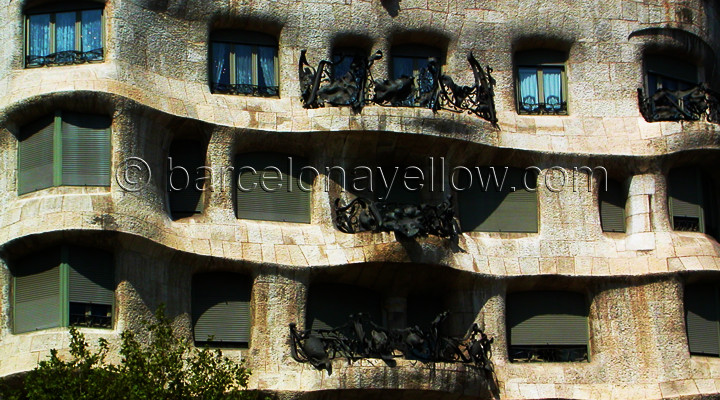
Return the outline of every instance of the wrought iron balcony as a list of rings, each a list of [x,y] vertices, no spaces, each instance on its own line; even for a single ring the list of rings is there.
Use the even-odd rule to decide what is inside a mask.
[[[648,122],[663,121],[696,121],[704,118],[709,122],[720,123],[720,94],[710,88],[706,82],[692,88],[684,90],[675,90],[661,89],[650,96],[645,96],[643,89],[639,88],[638,93],[639,107],[642,115]]]
[[[437,205],[420,204],[422,205],[392,203],[380,201],[373,201],[359,197],[344,206],[340,206],[340,199],[335,200],[335,222],[338,229],[344,233],[375,232],[395,232],[407,238],[423,237],[434,235],[445,238],[456,238],[460,231],[454,216],[454,210],[450,198]]]
[[[381,50],[366,60],[358,56],[354,57],[348,72],[340,78],[334,78],[330,69],[344,60],[335,63],[325,60],[320,61],[317,68],[313,68],[307,61],[306,50],[302,50],[299,62],[299,75],[304,107],[309,108],[321,107],[327,104],[335,106],[351,106],[358,113],[366,103],[373,103],[384,106],[403,107],[426,107],[434,111],[445,110],[462,113],[466,112],[488,120],[495,125],[497,121],[494,102],[494,89],[495,81],[491,75],[492,69],[487,66],[484,70],[470,52],[467,58],[474,75],[474,84],[470,86],[457,85],[451,77],[440,72],[440,68],[435,58],[429,58],[427,67],[421,69],[416,76],[402,76],[396,79],[373,79],[372,70],[373,63],[383,57]]]
[[[520,113],[525,114],[539,114],[562,115],[567,114],[567,103],[562,101],[556,96],[548,96],[545,102],[537,103],[536,98],[531,96],[525,96],[520,104]]]
[[[30,67],[49,66],[70,65],[103,60],[103,48],[99,48],[84,52],[72,50],[56,52],[45,56],[33,55],[26,55],[26,66]]]
[[[448,312],[443,312],[432,321],[429,329],[424,330],[417,326],[400,329],[387,329],[376,324],[367,316],[360,314],[350,316],[348,323],[333,329],[322,329],[299,331],[294,323],[289,324],[292,344],[291,355],[297,362],[308,362],[319,370],[324,369],[332,373],[331,359],[344,358],[350,362],[361,359],[372,358],[382,359],[390,366],[395,366],[395,358],[402,357],[406,359],[428,362],[457,362],[471,364],[492,376],[491,347],[493,341],[474,323],[464,338],[444,336],[440,333],[439,326],[448,316]]]
[[[212,92],[219,94],[244,95],[267,97],[278,96],[279,94],[279,86],[270,86],[246,84],[236,84],[212,83]]]

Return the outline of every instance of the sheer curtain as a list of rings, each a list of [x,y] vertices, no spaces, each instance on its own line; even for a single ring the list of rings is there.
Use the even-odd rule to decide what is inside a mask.
[[[401,57],[397,56],[393,58],[392,62],[393,66],[393,73],[392,78],[397,79],[403,76],[413,77],[413,59],[408,57]]]
[[[102,47],[102,41],[101,22],[102,10],[86,10],[81,12],[82,42],[81,50],[84,52],[101,49]],[[102,54],[98,54],[96,58],[102,58]]]
[[[559,111],[562,107],[561,103],[562,99],[562,93],[561,68],[543,68],[543,86],[545,99],[543,100],[546,104],[545,108],[549,110]]]
[[[538,91],[537,68],[519,67],[520,93],[520,104],[521,108],[527,111],[533,111],[537,110],[538,96]]]
[[[274,47],[262,46],[258,46],[258,59],[259,63],[258,80],[258,87],[273,87],[277,86],[275,76],[275,57],[277,53],[277,49]]]
[[[56,27],[55,36],[56,34],[56,52],[75,50],[75,32],[76,12],[67,12],[65,13],[58,13],[55,15],[56,21],[55,23]]]
[[[45,56],[50,53],[49,38],[50,14],[41,14],[39,15],[31,15],[29,18],[29,42],[28,55],[33,56]]]
[[[212,55],[212,83],[214,88],[218,86],[218,84],[224,84],[226,85],[230,83],[229,63],[230,45],[226,43],[213,42],[211,47]]]
[[[236,72],[236,84],[252,85],[252,46],[236,44],[235,47],[235,60],[236,64],[235,68]]]

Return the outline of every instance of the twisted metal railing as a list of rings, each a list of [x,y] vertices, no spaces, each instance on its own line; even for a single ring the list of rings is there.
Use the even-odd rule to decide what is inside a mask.
[[[67,65],[77,64],[94,61],[101,61],[103,58],[103,48],[99,48],[83,52],[72,50],[56,52],[45,56],[33,55],[26,55],[26,66],[44,66]]]
[[[262,96],[279,96],[279,86],[270,86],[247,84],[236,84],[212,83],[212,92],[220,94],[230,94],[235,95],[239,94],[243,95]]]
[[[487,66],[484,70],[470,52],[467,58],[473,72],[474,84],[467,86],[457,85],[450,76],[441,73],[437,60],[429,57],[427,66],[419,71],[417,76],[402,76],[395,79],[373,79],[372,68],[374,62],[382,58],[383,54],[380,50],[367,59],[355,55],[348,71],[343,77],[333,77],[331,71],[332,67],[341,63],[343,58],[334,63],[326,60],[319,61],[317,68],[313,68],[307,61],[306,50],[302,50],[299,62],[299,74],[303,104],[307,108],[317,108],[327,104],[335,106],[351,106],[358,113],[366,103],[373,103],[384,106],[403,107],[426,107],[434,111],[445,110],[456,112],[466,112],[485,119],[496,125],[497,121],[494,102],[494,89],[495,81],[491,75],[492,69]]]
[[[350,363],[359,359],[376,358],[381,359],[391,366],[395,366],[395,358],[401,357],[424,362],[457,362],[471,364],[492,374],[493,366],[491,360],[493,338],[489,338],[475,323],[463,338],[449,337],[440,333],[439,326],[448,316],[449,312],[443,312],[432,321],[429,329],[424,330],[417,326],[400,329],[388,329],[375,324],[367,315],[359,314],[350,316],[348,323],[333,329],[313,329],[300,331],[294,323],[289,324],[291,340],[291,355],[297,362],[308,362],[319,370],[324,369],[332,373],[331,359],[344,358]]]
[[[396,232],[408,238],[423,237],[433,235],[444,238],[456,238],[460,231],[454,216],[454,209],[449,198],[437,205],[422,204],[418,205],[393,203],[380,201],[373,201],[359,197],[341,207],[339,197],[335,202],[335,222],[338,229],[344,233],[375,232]]]
[[[672,91],[667,89],[660,89],[651,96],[646,96],[641,88],[638,89],[638,100],[641,113],[648,122],[663,121],[696,121],[704,118],[709,122],[720,123],[720,93],[711,89],[707,83],[703,83],[689,89]]]

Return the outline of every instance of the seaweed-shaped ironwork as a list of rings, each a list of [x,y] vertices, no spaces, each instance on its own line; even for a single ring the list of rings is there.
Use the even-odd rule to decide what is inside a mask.
[[[471,86],[463,86],[457,85],[451,77],[444,74],[440,76],[439,95],[439,102],[437,102],[437,107],[451,111],[460,112],[467,112],[478,116],[487,120],[493,124],[497,124],[497,120],[494,102],[494,86],[496,82],[491,76],[492,68],[486,66],[484,70],[471,52],[467,55],[467,60],[472,69],[475,83]]]
[[[64,65],[68,65],[77,64],[94,61],[101,61],[103,58],[103,48],[99,48],[83,52],[72,50],[56,52],[45,56],[33,55],[26,55],[26,66],[41,66]]]
[[[373,232],[396,232],[408,238],[423,237],[434,235],[444,238],[454,238],[458,236],[459,228],[454,217],[454,211],[450,198],[436,205],[422,204],[418,205],[412,204],[402,204],[379,201],[373,201],[359,197],[341,207],[339,197],[335,202],[335,222],[338,229],[346,233],[355,233],[368,231]]]
[[[367,60],[358,55],[354,55],[348,70],[342,77],[333,77],[332,68],[344,62],[348,56],[343,56],[336,62],[324,60],[320,61],[317,68],[313,68],[308,62],[306,56],[306,50],[302,50],[299,62],[299,74],[303,103],[306,108],[317,108],[323,106],[327,103],[336,106],[350,106],[358,112],[364,105],[368,71],[375,60],[382,58],[382,52],[378,51]]]
[[[704,116],[708,122],[720,123],[720,94],[710,88],[707,83],[703,83],[689,89],[679,90],[660,89],[651,96],[645,96],[642,89],[638,88],[638,100],[641,113],[648,122],[663,121],[698,121]]]
[[[428,58],[427,66],[421,69],[416,76],[403,75],[395,79],[374,79],[372,75],[372,65],[384,56],[380,50],[367,59],[357,55],[353,57],[349,70],[341,77],[333,77],[332,68],[344,62],[345,56],[334,62],[322,59],[314,69],[307,60],[306,51],[302,49],[298,67],[303,104],[305,108],[316,108],[329,104],[335,106],[352,106],[354,111],[359,112],[365,104],[372,103],[384,106],[429,108],[436,112],[442,109],[455,112],[467,112],[490,121],[493,125],[498,126],[494,102],[494,89],[495,81],[491,75],[492,69],[488,65],[483,69],[472,53],[468,54],[467,59],[473,71],[474,84],[469,86],[459,85],[449,76],[441,73],[441,68],[435,58]]]
[[[381,359],[391,366],[396,366],[395,358],[401,357],[422,362],[457,362],[470,364],[491,374],[493,367],[491,360],[493,338],[489,338],[475,322],[463,338],[444,336],[440,331],[439,326],[450,315],[447,311],[438,315],[430,324],[429,329],[422,329],[418,325],[402,329],[387,329],[376,324],[365,314],[350,315],[348,323],[332,329],[298,330],[295,323],[289,324],[291,340],[291,355],[297,362],[308,362],[319,370],[325,369],[332,374],[331,359],[344,358],[350,363],[359,359],[376,358]]]

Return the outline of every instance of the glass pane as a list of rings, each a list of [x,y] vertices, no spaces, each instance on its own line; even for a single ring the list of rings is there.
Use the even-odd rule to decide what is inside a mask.
[[[345,55],[335,54],[332,59],[333,63],[333,79],[338,80],[345,76],[350,70],[353,59],[353,55]]]
[[[654,74],[648,74],[648,96],[651,96],[655,94],[659,89],[659,81],[658,77]]]
[[[213,85],[213,89],[217,89],[217,85],[230,85],[229,57],[230,51],[230,45],[226,43],[213,42],[211,50],[212,52],[212,72],[211,82]]]
[[[392,79],[397,79],[403,76],[412,77],[413,75],[413,58],[407,57],[394,57],[392,62],[393,66],[393,70]]]
[[[252,47],[248,45],[235,45],[236,79],[236,83],[239,84],[252,85]]]
[[[49,38],[50,14],[41,14],[39,15],[33,15],[29,17],[29,44],[28,55],[35,56],[45,56],[50,53],[49,42]]]
[[[102,41],[101,22],[102,10],[86,10],[81,12],[82,36],[82,46],[81,50],[84,52],[88,52],[94,50],[98,50],[102,48]],[[94,54],[92,59],[102,59],[102,52],[98,54]]]
[[[532,112],[538,110],[538,91],[537,68],[521,67],[519,69],[520,91],[520,98],[519,100],[521,109],[528,112]]]
[[[663,77],[662,76],[661,85],[662,89],[671,90],[669,91],[674,91],[678,90],[678,81],[674,79]]]
[[[275,68],[274,61],[278,50],[274,47],[262,46],[258,46],[258,61],[259,65],[258,78],[258,85],[260,88],[277,86],[275,75]]]
[[[76,12],[68,12],[64,13],[56,13],[56,52],[75,50],[75,34]]]
[[[561,68],[543,68],[543,82],[545,107],[547,110],[558,111],[562,108],[561,101],[562,103],[562,93]]]

